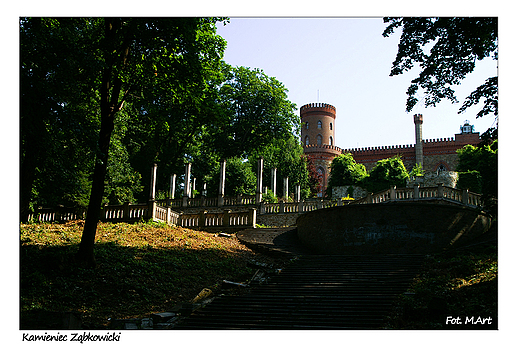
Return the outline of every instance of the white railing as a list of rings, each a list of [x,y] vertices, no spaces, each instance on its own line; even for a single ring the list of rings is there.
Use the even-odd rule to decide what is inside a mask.
[[[400,188],[398,189],[394,187],[387,190],[381,191],[374,194],[370,193],[365,197],[351,202],[350,204],[368,204],[381,203],[389,201],[409,201],[435,199],[444,199],[450,201],[457,202],[470,207],[481,207],[482,205],[481,195],[466,190],[456,189],[451,187],[440,185],[432,187],[421,187],[417,185],[412,188]]]
[[[239,196],[215,197],[210,198],[205,196],[194,198],[187,198],[187,197],[176,199],[166,199],[157,201],[158,205],[165,207],[178,208],[185,208],[208,207],[231,206],[252,206],[256,204],[256,196],[248,195],[237,195]]]
[[[209,213],[204,210],[194,214],[178,213],[170,207],[180,200],[170,200],[166,201],[151,201],[146,204],[136,204],[108,205],[103,207],[100,214],[100,221],[119,221],[132,222],[149,219],[185,227],[224,227],[233,226],[256,227],[256,208],[251,208],[242,212],[233,212],[229,209],[225,209],[218,213]],[[482,200],[479,194],[442,185],[434,187],[421,187],[417,185],[412,188],[393,188],[375,193],[369,193],[366,197],[351,201],[314,200],[289,203],[269,203],[261,202],[259,206],[259,214],[279,214],[302,213],[342,205],[367,204],[382,203],[392,201],[412,201],[434,199],[441,199],[459,203],[471,207],[482,208]],[[28,221],[53,222],[60,222],[81,219],[85,219],[86,213],[85,209],[81,209],[58,207],[60,208],[40,208],[28,217]],[[224,205],[249,205],[255,201],[255,196],[224,197]],[[189,204],[194,206],[206,204],[213,207],[218,198],[212,199],[202,197],[198,199],[191,199]],[[164,206],[159,204],[168,204]]]
[[[178,226],[187,227],[197,227],[201,228],[216,227],[256,227],[256,209],[251,209],[246,212],[230,212],[232,211],[227,209],[217,213],[209,213],[204,210],[198,213],[184,214],[179,214]]]
[[[87,212],[83,209],[71,208],[60,207],[56,208],[38,208],[35,213],[28,214],[28,221],[51,222],[60,222],[73,220],[84,219]]]
[[[309,201],[305,201],[285,203],[286,202],[272,203],[260,203],[260,214],[275,214],[298,213],[302,213],[325,208],[333,207],[338,205],[338,201],[328,200],[313,200]]]

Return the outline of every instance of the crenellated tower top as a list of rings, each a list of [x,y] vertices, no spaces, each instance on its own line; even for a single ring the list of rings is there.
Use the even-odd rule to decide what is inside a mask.
[[[300,109],[300,115],[305,114],[313,114],[314,112],[319,113],[324,113],[329,114],[332,118],[336,119],[336,108],[332,105],[325,103],[308,103],[310,104],[303,105]]]

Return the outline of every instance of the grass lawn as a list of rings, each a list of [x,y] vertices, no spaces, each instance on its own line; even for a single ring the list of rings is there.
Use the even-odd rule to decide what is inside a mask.
[[[215,234],[153,223],[118,224],[100,223],[97,230],[95,252],[97,267],[93,269],[82,269],[75,265],[73,258],[78,249],[84,221],[74,221],[64,224],[21,224],[20,265],[21,329],[52,329],[51,325],[42,324],[37,315],[47,312],[80,312],[83,329],[106,329],[110,318],[115,319],[146,317],[153,313],[171,310],[176,304],[190,301],[204,288],[217,289],[223,279],[244,283],[255,272],[245,264],[250,260],[270,262],[268,257],[259,256],[239,242],[235,237],[221,237]]]

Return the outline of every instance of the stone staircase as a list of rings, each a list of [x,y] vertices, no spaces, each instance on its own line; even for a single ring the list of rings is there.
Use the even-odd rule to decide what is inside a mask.
[[[407,290],[410,283],[421,267],[423,260],[423,255],[374,255],[368,256],[328,255],[303,255],[287,266],[278,274],[271,277],[267,282],[252,289],[250,293],[238,296],[224,296],[216,298],[204,307],[197,310],[187,318],[175,325],[175,329],[274,329],[278,330],[293,329],[378,329],[382,328],[396,298]]]

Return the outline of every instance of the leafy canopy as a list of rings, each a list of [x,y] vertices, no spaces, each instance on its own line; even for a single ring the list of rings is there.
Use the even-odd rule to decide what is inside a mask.
[[[399,17],[397,18],[384,18],[384,22],[389,24],[382,35],[387,37],[399,28],[403,28],[397,54],[392,66],[390,76],[402,74],[410,70],[417,64],[421,70],[418,76],[412,80],[407,92],[408,97],[405,110],[409,113],[418,102],[417,93],[420,87],[425,93],[424,101],[425,107],[434,106],[445,98],[453,103],[458,101],[452,86],[459,85],[464,78],[474,70],[477,61],[490,57],[498,61],[498,26],[496,17],[485,18],[459,17],[409,18]],[[498,117],[498,80],[497,75],[489,78],[478,87],[468,96],[459,111],[461,113],[471,106],[476,105],[483,99],[484,105],[476,117],[480,117],[492,113]]]
[[[460,173],[471,173],[474,175],[463,175],[463,178],[469,176],[473,176],[473,178],[478,178],[481,183],[481,190],[480,192],[487,196],[497,197],[498,193],[498,141],[494,141],[494,143],[490,145],[485,145],[482,147],[476,147],[471,145],[467,145],[457,151],[459,162],[456,170]],[[457,187],[464,187],[468,188],[464,183],[458,183]],[[479,189],[478,187],[469,188],[473,190]],[[478,172],[478,175],[474,172]]]
[[[368,175],[365,166],[362,164],[358,164],[350,153],[342,154],[334,158],[331,164],[331,168],[328,183],[329,186],[337,186],[356,185],[362,181]]]
[[[409,175],[399,155],[390,158],[379,160],[371,170],[369,176],[364,179],[363,184],[368,191],[373,193],[387,189],[392,186],[401,187],[405,187]]]

